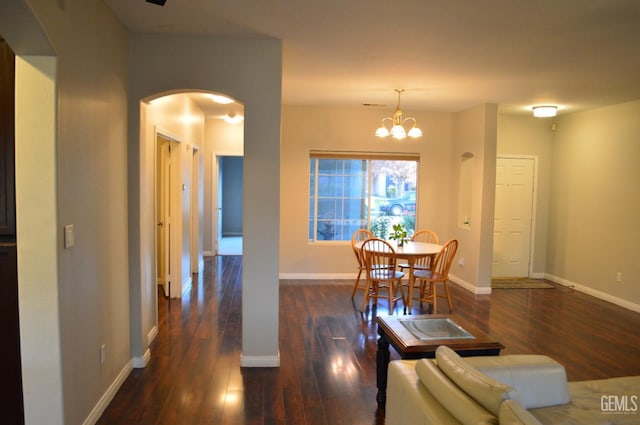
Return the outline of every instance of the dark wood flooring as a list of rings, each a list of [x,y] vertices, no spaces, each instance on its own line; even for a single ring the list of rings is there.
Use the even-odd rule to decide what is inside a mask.
[[[356,295],[356,306],[351,302],[351,281],[282,281],[280,289],[280,368],[240,368],[241,334],[241,256],[207,257],[204,272],[195,279],[191,293],[181,300],[159,300],[159,333],[151,348],[152,356],[148,366],[132,372],[100,419],[99,424],[166,424],[177,425],[208,424],[367,425],[384,423],[384,412],[377,412],[375,363],[377,344],[375,314],[388,314],[388,307],[382,299],[379,306],[363,315],[358,310],[361,292]],[[640,315],[556,284],[554,289],[495,289],[492,295],[476,296],[452,283],[451,288],[455,311],[507,346],[503,353],[545,353],[566,365],[569,380],[584,380],[640,374]],[[414,302],[413,314],[425,313]],[[392,348],[392,359],[397,358]]]

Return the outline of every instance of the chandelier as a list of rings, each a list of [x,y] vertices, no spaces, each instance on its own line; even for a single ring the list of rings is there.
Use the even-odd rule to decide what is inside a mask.
[[[384,138],[390,136],[398,140],[402,140],[408,136],[412,138],[417,138],[422,136],[422,131],[416,126],[417,124],[415,118],[409,117],[405,118],[401,109],[400,108],[400,100],[401,94],[405,89],[394,89],[398,94],[398,103],[395,111],[393,117],[386,117],[382,119],[381,125],[377,130],[375,134],[377,137]],[[408,132],[405,130],[404,126],[406,122],[413,123],[413,125]]]

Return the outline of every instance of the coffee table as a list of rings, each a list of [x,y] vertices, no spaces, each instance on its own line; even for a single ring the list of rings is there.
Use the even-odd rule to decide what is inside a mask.
[[[498,355],[501,349],[506,347],[470,323],[456,315],[419,315],[402,317],[388,316],[381,316],[377,317],[379,339],[377,353],[377,400],[379,408],[384,408],[386,401],[387,375],[390,358],[389,345],[393,346],[402,359],[433,358],[437,348],[442,345],[446,345],[462,356],[477,356]]]

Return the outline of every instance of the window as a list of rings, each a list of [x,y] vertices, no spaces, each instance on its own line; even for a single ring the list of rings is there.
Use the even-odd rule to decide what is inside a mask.
[[[360,228],[368,228],[379,237],[385,239],[392,224],[403,223],[411,233],[415,228],[416,204],[416,188],[418,159],[417,155],[369,154],[355,154],[312,152],[310,156],[309,222],[308,233],[309,241],[349,241],[353,232]]]

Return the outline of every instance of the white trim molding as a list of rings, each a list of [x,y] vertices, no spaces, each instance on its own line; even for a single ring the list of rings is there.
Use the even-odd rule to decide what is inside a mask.
[[[114,397],[132,370],[132,363],[130,360],[123,368],[92,410],[84,421],[82,425],[95,425]]]
[[[450,274],[449,276],[449,280],[454,283],[471,292],[478,295],[487,295],[492,293],[492,287],[478,287],[454,275]]]
[[[241,353],[240,367],[280,367],[280,352],[275,356],[246,356]]]
[[[560,277],[549,274],[545,274],[545,278],[553,282],[576,290],[614,304],[632,311],[640,313],[640,305],[615,296],[568,280]]]
[[[155,339],[158,334],[158,329],[157,325],[152,327],[147,336],[147,346],[150,346],[151,344]]]
[[[132,362],[133,369],[134,368],[144,368],[149,363],[151,355],[150,350],[148,347],[147,349],[142,357],[133,357]]]
[[[279,273],[279,279],[286,280],[353,280],[357,277],[357,273]]]

